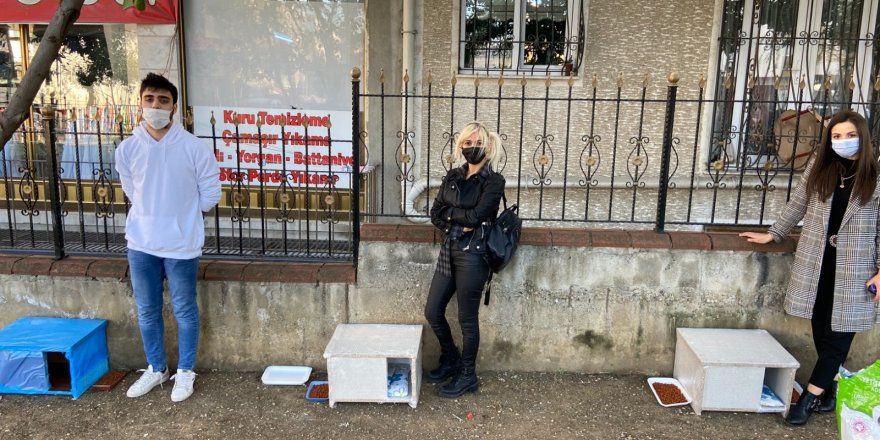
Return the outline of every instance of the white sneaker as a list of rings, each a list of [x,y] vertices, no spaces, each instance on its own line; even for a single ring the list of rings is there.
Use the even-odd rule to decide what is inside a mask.
[[[180,402],[187,399],[192,395],[194,382],[196,374],[191,370],[186,370],[178,369],[176,374],[170,378],[176,381],[175,382],[172,390],[171,399],[174,402]]]
[[[151,391],[156,385],[160,385],[169,379],[169,372],[167,367],[164,372],[155,372],[150,364],[147,369],[138,370],[138,372],[143,372],[143,374],[127,391],[127,396],[131,398],[139,397]]]

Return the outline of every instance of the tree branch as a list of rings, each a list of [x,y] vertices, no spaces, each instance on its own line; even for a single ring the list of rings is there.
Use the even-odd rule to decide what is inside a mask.
[[[19,86],[9,102],[5,112],[0,113],[0,152],[4,148],[7,142],[18,128],[29,117],[29,109],[46,78],[50,73],[51,67],[57,56],[65,38],[78,16],[85,0],[62,0],[52,20],[49,24],[37,50]]]

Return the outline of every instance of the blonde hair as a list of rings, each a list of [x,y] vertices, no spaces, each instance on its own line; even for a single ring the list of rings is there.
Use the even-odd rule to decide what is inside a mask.
[[[453,154],[457,161],[463,160],[462,152],[462,148],[465,141],[475,133],[478,133],[478,139],[481,144],[489,163],[491,163],[497,156],[502,145],[500,136],[496,133],[489,130],[482,122],[474,121],[465,125],[461,130],[457,138]]]

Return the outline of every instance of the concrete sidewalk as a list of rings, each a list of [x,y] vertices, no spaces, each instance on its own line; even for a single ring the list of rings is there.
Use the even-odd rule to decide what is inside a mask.
[[[203,372],[197,377],[195,394],[187,401],[175,404],[170,401],[171,383],[136,400],[125,397],[125,390],[138,376],[131,373],[110,392],[89,391],[78,400],[56,396],[3,395],[0,401],[0,439],[54,439],[63,438],[96,440],[143,439],[424,439],[573,439],[836,439],[835,415],[815,414],[804,428],[787,427],[779,414],[705,412],[699,417],[689,407],[665,408],[658,405],[647,385],[645,376],[595,375],[557,373],[480,372],[481,392],[452,400],[437,397],[437,386],[424,383],[418,408],[414,409],[405,404],[369,404],[339,403],[336,408],[304,400],[305,386],[264,386],[260,381],[260,373],[231,373]]]

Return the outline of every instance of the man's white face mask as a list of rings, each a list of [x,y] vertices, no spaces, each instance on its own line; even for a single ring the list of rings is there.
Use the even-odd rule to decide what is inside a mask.
[[[167,110],[151,108],[142,108],[142,115],[147,124],[155,130],[160,130],[168,126],[171,122],[171,111]]]

